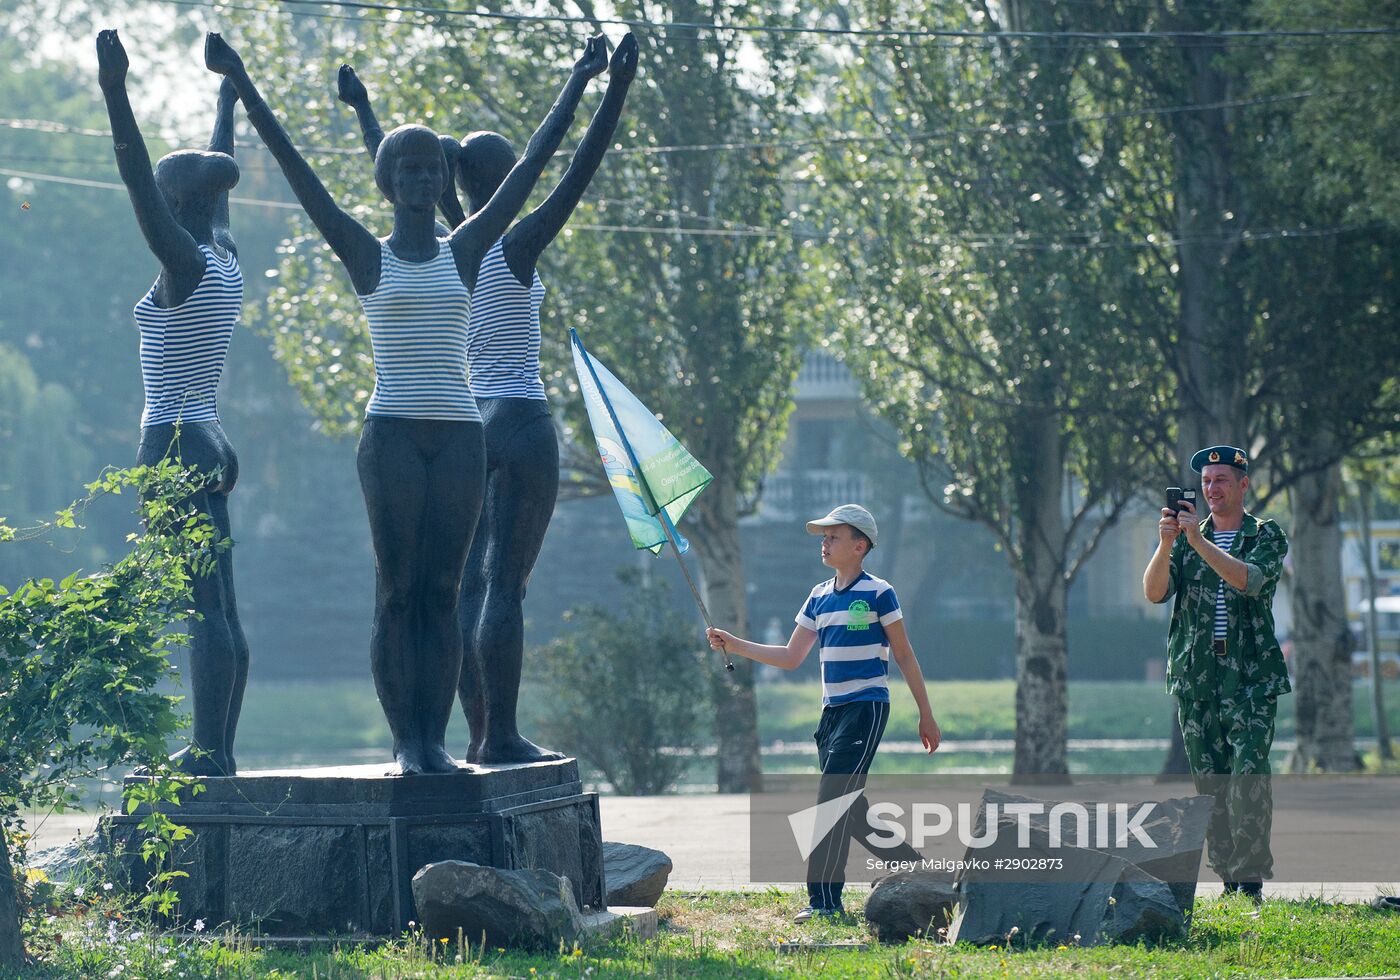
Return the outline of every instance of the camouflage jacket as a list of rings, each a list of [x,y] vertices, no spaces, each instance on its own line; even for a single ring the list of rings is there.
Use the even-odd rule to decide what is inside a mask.
[[[1227,653],[1222,657],[1214,653],[1213,640],[1216,593],[1222,579],[1188,543],[1184,533],[1176,538],[1170,558],[1170,582],[1162,603],[1175,596],[1168,641],[1167,692],[1189,700],[1234,702],[1272,697],[1292,691],[1287,670],[1275,633],[1272,604],[1289,544],[1283,530],[1272,520],[1260,520],[1247,513],[1228,553],[1248,564],[1246,589],[1242,592],[1225,582],[1224,588],[1227,617]],[[1208,517],[1201,525],[1202,533],[1211,541],[1212,519]]]

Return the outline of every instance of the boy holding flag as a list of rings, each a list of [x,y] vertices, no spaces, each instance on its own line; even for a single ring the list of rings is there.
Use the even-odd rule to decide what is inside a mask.
[[[805,525],[809,533],[822,536],[821,560],[836,572],[834,577],[814,587],[795,619],[797,625],[785,646],[760,644],[712,627],[707,634],[711,647],[790,671],[803,662],[819,639],[824,709],[815,735],[822,775],[818,805],[861,790],[889,716],[888,661],[892,653],[920,711],[919,736],[928,753],[936,749],[942,736],[930,705],[920,667],[909,642],[898,601],[890,584],[865,572],[863,562],[877,541],[876,521],[866,508],[848,503]],[[862,794],[808,859],[809,905],[796,916],[796,921],[842,914],[841,894],[850,839],[867,828],[867,802]],[[905,843],[893,848],[876,848],[862,835],[862,843],[880,858],[919,861],[921,856]]]

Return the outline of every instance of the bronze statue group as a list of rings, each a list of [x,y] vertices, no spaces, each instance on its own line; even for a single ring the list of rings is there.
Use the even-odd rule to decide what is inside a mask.
[[[471,728],[466,762],[492,766],[562,758],[520,736],[516,716],[523,652],[522,603],[558,494],[558,445],[539,371],[541,284],[537,259],[564,226],[603,159],[637,68],[638,44],[629,33],[610,56],[603,36],[591,37],[549,113],[518,158],[507,139],[478,131],[459,142],[415,124],[381,132],[364,86],[349,66],[340,68],[338,97],[356,110],[379,188],[395,211],[391,233],[380,240],[332,198],[263,100],[237,52],[217,33],[206,36],[205,65],[222,77],[215,127],[207,150],[171,152],[152,167],[126,93],[128,59],[115,30],[98,34],[99,79],[109,113],[118,165],[143,235],[161,266],[157,279],[135,308],[145,400],[138,463],[171,457],[209,476],[191,503],[229,537],[228,496],[237,480],[238,460],[219,423],[215,394],[242,299],[242,276],[228,222],[228,194],[240,176],[233,155],[233,106],[239,100],[305,211],[345,267],[369,324],[376,376],[356,457],[376,560],[376,598],[370,648],[374,683],[392,734],[396,772],[406,775],[458,770],[444,742],[456,690]],[[175,761],[193,775],[234,775],[232,747],[248,672],[248,648],[237,614],[230,551],[224,550],[212,575],[194,577],[196,617],[191,624],[192,743]],[[607,69],[608,89],[562,179],[539,208],[514,221],[569,128],[588,82]],[[469,214],[459,205],[453,178],[467,196]]]

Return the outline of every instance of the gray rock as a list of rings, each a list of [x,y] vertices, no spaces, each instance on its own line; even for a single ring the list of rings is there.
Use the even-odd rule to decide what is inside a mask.
[[[102,842],[93,835],[76,838],[64,844],[38,850],[30,854],[26,863],[27,868],[43,872],[54,883],[81,884],[97,883],[107,869],[108,856],[102,847]]]
[[[931,871],[909,871],[889,875],[876,882],[865,906],[865,919],[881,942],[888,943],[902,942],[914,936],[936,937],[939,930],[950,925],[958,898],[951,874]]]
[[[483,934],[490,945],[554,948],[561,942],[572,943],[584,926],[569,880],[539,869],[506,870],[451,860],[430,864],[417,871],[412,880],[413,897],[423,929],[430,938],[456,940],[460,934],[465,940],[480,944]]]
[[[1017,821],[1008,818],[999,820],[997,838],[991,846],[967,852],[967,858],[989,862],[992,868],[965,871],[959,882],[961,912],[950,930],[949,939],[981,945],[1012,943],[1020,945],[1051,943],[1088,946],[1097,945],[1113,891],[1128,863],[1106,852],[1064,845],[1051,849],[1047,831],[1031,827],[1027,847],[1017,847]],[[1061,864],[1053,871],[1041,873],[1017,873],[1014,878],[996,868],[997,859],[1059,860]]]
[[[1091,845],[1095,849],[1104,851],[1140,867],[1153,877],[1167,883],[1180,910],[1188,916],[1193,906],[1205,837],[1214,801],[1207,795],[1158,800],[1150,817],[1142,823],[1143,830],[1156,846],[1148,849],[1130,834],[1122,847],[1114,841],[1107,846]],[[1028,816],[1030,826],[1049,831],[1048,814],[1060,801],[1035,799],[988,789],[983,793],[983,809],[979,814],[977,827],[980,832],[982,814],[988,802],[1002,806],[1006,803],[1044,802],[1045,812]],[[1090,842],[1098,841],[1098,809],[1094,802],[1084,802],[1088,816],[1086,835]],[[1074,834],[1074,821],[1065,821],[1064,828],[1067,835]]]
[[[1112,852],[1063,844],[1050,848],[1048,828],[1031,820],[1027,847],[1018,847],[1016,819],[1005,816],[998,820],[997,840],[988,847],[967,851],[967,857],[990,863],[991,868],[965,871],[959,883],[961,913],[950,930],[950,939],[978,944],[1017,944],[1060,943],[1083,946],[1180,936],[1186,933],[1186,921],[1168,884]],[[999,859],[1059,861],[1052,870],[1009,874],[995,868]]]
[[[654,907],[664,890],[673,867],[671,859],[664,852],[634,844],[603,842],[603,854],[608,906]]]
[[[1184,938],[1187,930],[1186,919],[1169,885],[1148,873],[1140,866],[1129,864],[1113,889],[1111,901],[1103,922],[1102,933],[1106,941],[1132,944],[1142,940],[1154,942],[1174,938]]]

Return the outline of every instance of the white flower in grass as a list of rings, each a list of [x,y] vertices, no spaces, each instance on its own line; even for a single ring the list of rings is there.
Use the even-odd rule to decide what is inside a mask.
[[[205,928],[205,923],[203,919],[197,919],[194,924],[193,928],[195,932],[202,932]]]
[[[114,887],[112,883],[108,882],[102,884],[102,890],[105,892],[110,892]]]
[[[78,886],[74,888],[73,893],[75,897],[80,898],[85,894],[85,888],[82,886]]]

